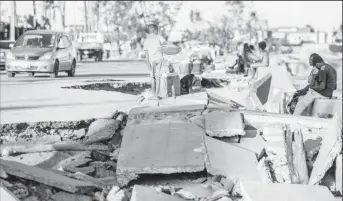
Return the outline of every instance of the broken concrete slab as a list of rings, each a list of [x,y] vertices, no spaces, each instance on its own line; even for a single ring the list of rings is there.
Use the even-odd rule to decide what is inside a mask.
[[[206,133],[210,136],[217,137],[228,137],[240,135],[238,136],[243,136],[245,135],[243,118],[241,114],[238,112],[229,112],[231,113],[223,112],[211,112],[206,115],[205,120]]]
[[[258,159],[263,155],[265,147],[265,140],[260,136],[262,135],[257,134],[254,136],[248,136],[254,131],[245,130],[246,135],[240,138],[239,137],[237,141],[236,139],[224,138],[220,139],[220,140],[228,143],[232,143],[234,145],[250,151],[256,154],[256,155]]]
[[[210,197],[214,192],[214,190],[208,186],[207,186],[204,184],[190,184],[183,186],[184,187],[180,190],[175,192],[173,195],[178,195],[183,198],[188,200],[193,199],[204,199]]]
[[[303,144],[303,137],[300,128],[294,130],[288,129],[287,130],[285,136],[285,142],[287,163],[291,174],[290,173],[291,179],[293,184],[307,184],[309,179],[308,174],[308,170],[306,160],[305,152]]]
[[[117,186],[113,186],[111,190],[109,192],[106,198],[107,201],[129,201],[129,199],[124,190],[121,189]]]
[[[336,191],[340,192],[341,196],[343,194],[342,191],[342,182],[343,184],[342,177],[342,154],[340,154],[336,159],[336,164],[335,177],[336,187]]]
[[[272,184],[265,184],[252,181],[245,180],[240,183],[240,187],[242,195],[245,201],[271,201],[280,200],[280,195],[283,200],[298,201],[334,201],[334,197],[331,193],[326,187],[320,186],[316,186],[297,184],[280,184],[276,183]]]
[[[323,115],[328,115],[326,114],[332,115],[335,113],[337,113],[341,118],[342,116],[342,99],[324,99],[319,98],[321,99],[315,99],[312,109],[311,116],[315,117],[319,117]]]
[[[70,177],[63,176],[59,174],[37,167],[30,166],[15,162],[7,161],[0,159],[0,167],[5,170],[7,174],[26,179],[35,181],[44,184],[57,188],[73,193],[86,193],[94,190],[94,186],[86,182],[81,181],[69,178]]]
[[[45,152],[31,153],[23,154],[15,156],[3,156],[1,157],[3,160],[19,162],[20,163],[32,166],[40,165],[46,161],[48,161],[54,157],[57,153],[56,151],[52,152]]]
[[[176,196],[169,195],[161,192],[159,192],[155,189],[154,188],[137,185],[136,184],[133,188],[132,195],[130,201],[172,201],[185,201],[185,199],[180,198]]]
[[[188,172],[198,172],[204,170],[204,157],[202,151],[202,138],[205,134],[204,130],[194,124],[187,122],[176,122],[170,121],[167,123],[152,123],[148,125],[144,124],[126,126],[120,151],[117,166],[117,173],[118,181],[122,184],[127,184],[129,181],[137,178],[139,174],[166,174]]]
[[[112,119],[99,119],[93,122],[92,122],[85,137],[87,138],[85,141],[86,144],[90,144],[92,143],[99,142],[111,139],[112,137],[118,129],[120,125],[121,121]]]
[[[253,179],[251,180],[262,181],[257,170],[257,159],[255,153],[249,151],[229,143],[223,142],[219,140],[206,136],[205,137],[205,158],[206,168],[209,173],[213,175],[221,175],[226,177],[234,181],[240,178]]]
[[[51,196],[51,199],[54,201],[67,201],[65,200],[72,201],[93,201],[92,197],[85,195],[79,194],[75,194],[63,192],[57,192]]]
[[[180,105],[192,105],[197,104],[202,105],[205,107],[208,103],[208,97],[206,92],[199,92],[201,93],[196,93],[183,95],[181,96],[171,97],[157,101],[159,102],[159,106],[163,106]]]
[[[329,120],[327,119],[319,118],[304,116],[297,116],[286,114],[270,113],[266,112],[262,112],[247,110],[240,110],[240,111],[243,115],[246,126],[249,126],[253,128],[261,130],[265,127],[272,124],[286,124],[284,123],[297,125],[298,124],[301,126],[312,129],[312,130],[317,129],[323,130],[328,128]]]
[[[342,149],[342,139],[341,135],[342,131],[342,122],[341,118],[337,115],[336,115],[330,120],[330,124],[327,131],[327,135],[323,136],[323,139],[322,144],[315,162],[313,166],[313,169],[309,180],[309,184],[312,185],[318,184],[320,181],[325,175],[327,171],[332,165],[334,161],[341,151]]]
[[[58,170],[62,168],[62,169],[68,166],[74,167],[78,167],[83,166],[88,164],[92,161],[91,156],[91,151],[84,151],[82,152],[76,153],[76,154],[65,159],[59,162],[59,163],[52,167],[52,169]]]
[[[273,183],[273,180],[269,166],[267,165],[267,161],[265,157],[263,157],[258,163],[257,168],[259,172],[261,179],[263,183]]]
[[[201,115],[205,108],[203,104],[195,104],[191,105],[179,105],[171,106],[149,107],[131,108],[128,118],[127,125],[142,124],[149,124],[156,121],[164,121],[175,120],[186,121],[185,119],[188,117],[192,117],[197,115]]]
[[[0,186],[0,200],[7,201],[20,201],[20,199],[18,198],[10,191],[5,187],[1,185]]]

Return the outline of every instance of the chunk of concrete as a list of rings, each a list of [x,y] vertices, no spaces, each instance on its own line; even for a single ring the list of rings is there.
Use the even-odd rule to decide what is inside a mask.
[[[265,184],[252,181],[246,181],[242,181],[240,187],[242,195],[245,201],[273,201],[277,200],[302,201],[334,201],[334,197],[331,193],[326,187],[320,186],[316,186],[297,184],[280,184],[276,183],[272,184]]]
[[[249,179],[257,181],[261,181],[257,168],[257,159],[254,153],[229,143],[223,142],[219,140],[209,137],[205,136],[205,158],[206,168],[209,173],[213,175],[220,175],[224,176],[233,180],[237,180],[238,178],[242,178]]]
[[[7,201],[21,201],[14,195],[13,194],[13,193],[6,188],[4,186],[0,185],[0,200]]]
[[[312,185],[318,184],[320,181],[325,175],[327,171],[332,165],[336,157],[338,156],[342,149],[342,139],[341,135],[342,131],[342,122],[341,118],[337,115],[335,115],[330,121],[330,123],[327,131],[327,135],[323,136],[322,146],[321,147],[313,167],[309,181],[309,184]]]
[[[211,112],[206,115],[205,122],[206,132],[209,136],[220,137],[227,137],[239,135],[241,136],[245,135],[244,127],[243,118],[241,114],[237,112],[229,112],[231,113],[223,112]]]
[[[230,143],[231,143],[234,145],[250,151],[256,154],[259,159],[264,152],[265,146],[265,142],[263,138],[259,135],[253,136],[247,136],[247,133],[250,131],[245,131],[246,133],[246,135],[242,137],[237,141],[230,139],[224,138],[220,140]]]
[[[136,179],[139,174],[166,174],[186,172],[198,172],[204,170],[204,157],[202,151],[202,138],[205,134],[204,130],[194,124],[187,122],[176,122],[170,121],[167,123],[162,123],[142,124],[127,126],[124,130],[124,134],[118,159],[116,175],[117,174],[119,183],[126,185],[131,180]]]
[[[86,138],[86,143],[91,144],[89,143],[99,142],[104,140],[108,140],[112,138],[112,137],[118,129],[120,125],[120,121],[112,119],[99,119],[95,121],[89,126],[89,127],[88,131],[86,135],[87,139]]]
[[[65,200],[72,201],[91,201],[93,200],[92,197],[80,194],[75,194],[63,192],[59,192],[52,195],[51,198],[54,201],[67,201]]]
[[[314,117],[319,117],[322,115],[328,114],[333,115],[334,113],[338,113],[339,116],[342,117],[342,99],[328,99],[324,98],[326,99],[315,99],[314,104],[313,102],[312,114],[310,114]]]
[[[180,198],[176,196],[169,195],[161,192],[156,191],[154,188],[137,185],[136,184],[133,188],[132,195],[130,201],[185,201],[185,199]]]
[[[213,189],[212,189],[207,186],[199,184],[189,184],[185,186],[180,190],[175,193],[177,195],[188,200],[191,199],[204,199],[209,197],[214,193]]]
[[[76,192],[84,193],[94,189],[95,187],[89,183],[77,180],[58,174],[57,173],[40,168],[26,165],[11,161],[7,161],[0,159],[0,168],[4,169],[7,174],[22,178],[32,180],[44,184],[51,186],[73,193],[78,193]]]
[[[129,201],[129,199],[124,190],[121,189],[117,186],[113,186],[109,193],[108,194],[106,198],[107,201]]]
[[[342,178],[342,154],[340,154],[336,159],[336,164],[335,177],[336,187],[336,191],[340,192],[342,196],[343,193],[342,192],[342,181],[343,183]]]
[[[208,97],[206,93],[207,92],[199,92],[201,93],[188,94],[180,96],[166,98],[166,99],[159,100],[159,106],[163,106],[180,105],[188,105],[201,104],[205,107],[207,105],[208,101]]]
[[[185,118],[194,116],[199,115],[201,115],[205,108],[206,107],[202,104],[195,104],[191,105],[173,105],[169,106],[151,107],[147,107],[133,108],[131,109],[128,117],[127,126],[129,125],[140,124],[149,124],[155,122],[163,122],[163,121],[167,122],[171,120],[174,120],[185,121]]]

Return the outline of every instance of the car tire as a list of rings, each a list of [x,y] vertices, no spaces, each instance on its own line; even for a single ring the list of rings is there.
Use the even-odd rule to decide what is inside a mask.
[[[68,77],[74,77],[76,68],[76,64],[75,59],[72,63],[71,68],[71,70],[67,71]]]
[[[7,76],[10,77],[15,77],[15,73],[11,72],[7,72]]]
[[[30,78],[31,77],[34,77],[35,73],[33,72],[29,73]]]
[[[59,62],[56,60],[54,64],[54,69],[52,73],[50,73],[50,78],[54,78],[58,77],[59,66]]]

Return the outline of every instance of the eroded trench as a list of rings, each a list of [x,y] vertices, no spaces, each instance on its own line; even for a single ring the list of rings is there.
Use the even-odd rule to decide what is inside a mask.
[[[81,89],[85,90],[104,91],[110,91],[133,95],[139,95],[150,89],[151,87],[150,83],[144,82],[105,82],[101,83],[96,83],[81,85],[76,85],[64,87],[61,88],[68,89]]]

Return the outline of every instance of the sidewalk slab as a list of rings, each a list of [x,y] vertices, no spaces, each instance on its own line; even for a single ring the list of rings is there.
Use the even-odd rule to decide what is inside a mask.
[[[335,199],[327,187],[321,186],[316,185],[316,186],[309,185],[293,184],[282,184],[276,183],[270,184],[260,183],[252,181],[241,181],[241,188],[242,195],[245,201],[274,201],[278,200],[293,201],[334,201]]]
[[[213,175],[221,175],[229,178],[234,181],[238,179],[248,179],[256,181],[261,181],[257,167],[257,159],[255,153],[229,143],[223,142],[219,140],[209,137],[205,136],[205,158],[206,168],[209,173]]]
[[[335,116],[329,121],[329,126],[327,131],[327,135],[323,136],[322,144],[319,151],[318,155],[314,164],[313,167],[309,181],[309,185],[314,185],[319,183],[320,181],[325,175],[328,169],[330,169],[334,162],[334,161],[339,154],[342,150],[342,139],[341,135],[342,131],[342,122],[341,117],[337,116]]]
[[[237,136],[237,135],[241,136],[245,135],[243,119],[242,115],[238,112],[211,112],[206,115],[205,120],[206,132],[209,136],[220,137],[226,137]]]
[[[133,188],[132,195],[130,201],[185,201],[184,199],[174,196],[169,195],[162,192],[159,192],[155,189],[151,187],[147,187],[138,185],[135,185]]]
[[[117,164],[117,171],[118,181],[125,186],[129,181],[137,178],[139,174],[168,174],[186,172],[199,172],[204,170],[204,157],[202,151],[202,138],[205,134],[204,130],[198,126],[194,124],[186,122],[178,122],[168,121],[170,122],[132,125],[128,126],[124,129],[123,138]]]

